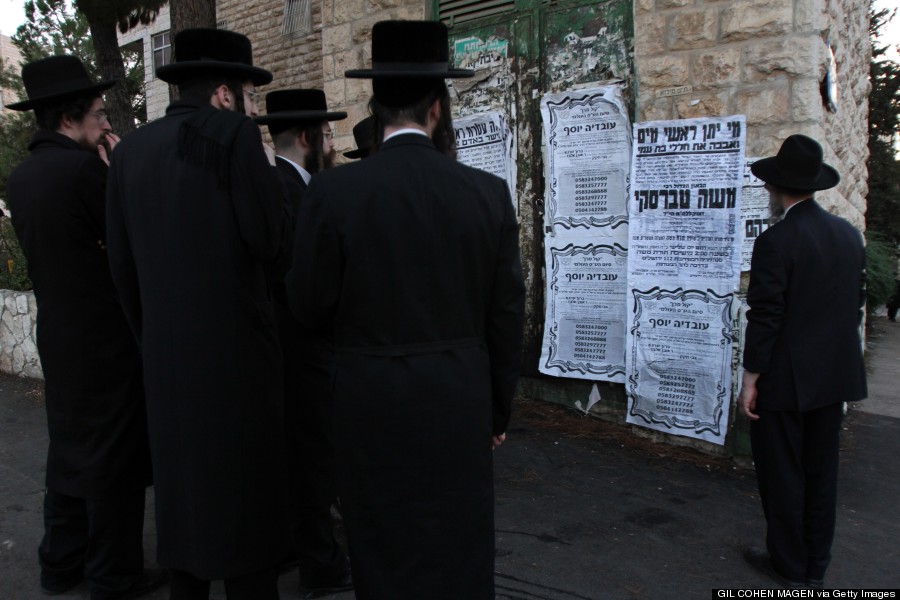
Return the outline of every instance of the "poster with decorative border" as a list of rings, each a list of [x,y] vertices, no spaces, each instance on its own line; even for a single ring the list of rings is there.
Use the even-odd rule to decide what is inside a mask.
[[[562,247],[547,246],[548,303],[545,330],[539,369],[542,373],[563,377],[586,378],[625,383],[625,335],[627,283],[624,278],[628,252],[619,244],[590,243],[583,245],[569,243]],[[561,238],[548,238],[547,243],[552,244]]]
[[[623,103],[620,87],[615,85],[543,95],[540,106],[546,146],[546,222],[559,233],[559,229],[572,230],[578,228],[610,227],[615,228],[626,225],[628,221],[626,206],[632,149],[632,138],[628,114]]]
[[[731,393],[734,294],[719,295],[712,290],[678,289],[668,290],[655,287],[647,290],[632,289],[631,321],[628,334],[632,341],[627,359],[628,380],[625,387],[629,398],[626,421],[671,434],[684,435],[719,444],[723,443],[727,432]]]

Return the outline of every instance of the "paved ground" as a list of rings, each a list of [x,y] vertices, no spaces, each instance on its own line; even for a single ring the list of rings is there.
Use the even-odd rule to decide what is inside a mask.
[[[637,438],[626,429],[541,402],[521,402],[506,444],[496,454],[497,494],[497,600],[555,600],[709,598],[712,587],[770,587],[772,583],[747,567],[740,556],[745,545],[762,543],[763,522],[753,472],[690,450],[655,444]],[[876,319],[869,345],[870,399],[852,408],[845,423],[834,561],[825,584],[830,588],[900,588],[900,520],[897,515],[900,498],[900,326],[881,318]],[[0,378],[0,600],[31,600],[45,597],[39,592],[36,548],[40,539],[46,432],[40,384],[26,380]],[[150,496],[145,537],[148,563],[152,563],[155,547]],[[293,573],[281,577],[282,598],[296,598],[297,576]],[[60,598],[87,599],[85,585]],[[163,600],[169,595],[162,590],[145,598]],[[333,600],[352,600],[352,593],[333,596]],[[225,598],[219,586],[211,597]]]

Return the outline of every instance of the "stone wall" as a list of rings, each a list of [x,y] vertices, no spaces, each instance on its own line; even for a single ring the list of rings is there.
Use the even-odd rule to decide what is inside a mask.
[[[254,64],[272,72],[274,76],[273,82],[261,88],[262,93],[287,88],[322,88],[323,81],[322,62],[322,22],[323,2],[312,1],[311,12],[312,31],[282,34],[286,0],[218,0],[217,5],[217,19],[221,27],[248,36],[252,42]],[[265,115],[265,103],[261,102],[261,113]]]
[[[825,149],[825,159],[839,170],[843,180],[837,189],[819,195],[823,205],[863,229],[867,183],[865,161],[867,157],[868,67],[868,1],[852,0],[635,0],[635,61],[638,93],[637,120],[649,120],[744,114],[747,119],[747,156],[765,156],[775,154],[784,138],[793,133],[803,133],[819,140]],[[838,113],[827,112],[819,89],[827,70],[829,41],[837,61]]]
[[[41,366],[37,351],[36,340],[36,321],[37,307],[33,292],[23,292],[7,290],[0,290],[0,372],[34,378],[43,378]]]

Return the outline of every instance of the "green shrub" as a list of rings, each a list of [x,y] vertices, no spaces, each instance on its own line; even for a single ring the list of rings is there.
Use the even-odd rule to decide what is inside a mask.
[[[32,290],[32,285],[27,274],[27,263],[9,217],[3,215],[0,219],[0,289],[8,289],[21,291]]]
[[[866,237],[867,242],[865,251],[866,255],[866,275],[867,311],[870,315],[874,310],[884,305],[893,295],[896,289],[897,267],[897,250],[895,246],[875,233],[867,232]]]

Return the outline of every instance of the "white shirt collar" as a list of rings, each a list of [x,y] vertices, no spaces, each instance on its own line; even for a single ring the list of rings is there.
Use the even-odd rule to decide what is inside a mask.
[[[297,163],[290,159],[284,156],[280,155],[275,155],[279,158],[283,159],[294,167],[299,173],[303,179],[306,185],[308,185],[311,179],[311,174],[307,171],[301,166]]]
[[[413,128],[402,128],[392,133],[385,137],[383,141],[385,142],[394,137],[405,134],[416,134],[428,137],[427,133],[419,129]]]
[[[807,198],[805,199],[800,201],[793,204],[786,209],[782,217],[782,219],[786,218],[787,215],[790,210],[795,206],[803,202],[805,202],[811,199],[812,198]]]

